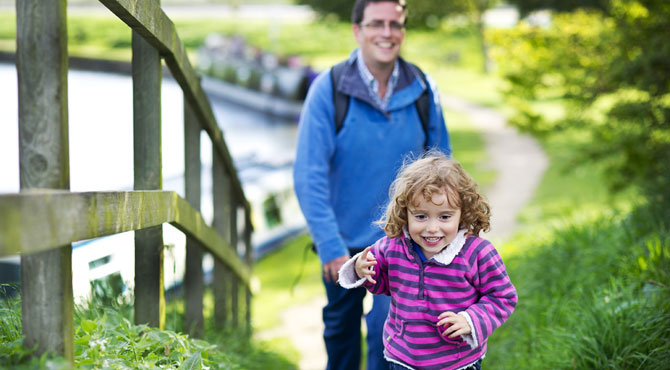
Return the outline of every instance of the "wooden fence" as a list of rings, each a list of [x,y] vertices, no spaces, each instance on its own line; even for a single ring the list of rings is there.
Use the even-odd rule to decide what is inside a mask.
[[[250,208],[228,150],[209,103],[172,23],[155,0],[100,0],[103,4],[132,29],[132,63],[134,126],[134,191],[73,193],[69,191],[68,106],[67,70],[68,66],[66,0],[22,0],[16,2],[17,32],[17,60],[19,109],[20,193],[0,195],[0,256],[21,254],[22,320],[26,347],[37,346],[39,354],[52,350],[73,362],[73,337],[72,242],[135,230],[135,322],[157,327],[164,326],[163,252],[162,223],[170,223],[187,235],[186,269],[184,282],[186,327],[190,334],[197,336],[203,332],[203,253],[210,252],[215,258],[213,290],[215,299],[215,321],[220,324],[238,326],[240,307],[246,308],[244,320],[249,333],[251,297],[249,283],[252,260]],[[184,97],[185,175],[185,200],[172,191],[162,191],[160,95],[161,91],[161,57],[182,89]],[[200,130],[205,130],[212,142],[213,222],[208,226],[199,212],[201,195]],[[237,302],[244,288],[247,302]],[[238,245],[244,246],[243,257],[238,252]],[[238,213],[243,214],[243,220],[237,220]]]

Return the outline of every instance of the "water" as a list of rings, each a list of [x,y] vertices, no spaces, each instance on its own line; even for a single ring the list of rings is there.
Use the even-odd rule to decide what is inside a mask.
[[[133,153],[132,78],[124,75],[79,71],[70,71],[68,75],[68,97],[70,164],[70,189],[74,192],[91,191],[132,190],[133,178]],[[237,168],[247,197],[253,207],[252,216],[255,230],[252,241],[255,247],[263,246],[288,232],[302,228],[304,223],[293,195],[291,172],[294,157],[297,123],[276,118],[228,103],[221,99],[211,98],[212,108]],[[161,87],[163,189],[175,191],[184,198],[183,94],[176,82],[166,78]],[[0,175],[0,194],[19,191],[17,75],[13,64],[0,64]],[[81,267],[79,273],[86,281],[107,275],[115,270],[115,261],[119,263],[132,254],[132,232],[75,244],[72,265]],[[183,261],[184,235],[169,225],[164,225],[165,243],[170,246],[166,253],[166,286],[173,284],[183,272],[183,264],[174,261]],[[211,179],[212,147],[207,134],[203,131],[201,140],[202,178],[202,214],[206,221],[211,222]],[[272,226],[264,216],[263,201],[272,195],[280,203],[282,223]],[[87,263],[108,257],[111,249],[120,251],[111,255],[110,264],[88,269]],[[133,266],[126,263],[121,272],[125,280],[131,285]],[[83,291],[88,288],[87,284],[79,289]],[[211,260],[204,265],[211,267]],[[97,247],[81,247],[92,244]]]

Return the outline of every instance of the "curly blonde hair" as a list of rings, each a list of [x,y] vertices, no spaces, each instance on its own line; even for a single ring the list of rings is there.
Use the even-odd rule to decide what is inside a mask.
[[[417,196],[422,194],[425,200],[430,201],[433,194],[445,191],[450,208],[460,208],[461,214],[459,229],[467,228],[471,234],[478,235],[482,231],[488,231],[490,227],[490,208],[487,201],[479,193],[477,183],[467,174],[458,161],[449,158],[439,152],[431,151],[418,160],[405,162],[389,190],[390,200],[382,217],[377,223],[383,228],[387,236],[392,238],[402,235],[404,226],[408,224],[408,208],[418,203]]]

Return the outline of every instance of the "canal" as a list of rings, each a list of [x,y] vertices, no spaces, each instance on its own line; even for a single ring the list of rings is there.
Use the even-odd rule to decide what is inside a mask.
[[[236,166],[246,194],[253,208],[252,219],[255,229],[252,241],[258,256],[272,248],[285,237],[304,229],[304,222],[293,194],[291,173],[295,152],[297,125],[295,119],[279,118],[231,103],[220,97],[209,94],[213,110]],[[132,190],[133,178],[133,136],[132,79],[126,75],[71,70],[68,75],[68,98],[70,165],[70,188],[72,192],[117,190]],[[183,98],[181,90],[175,81],[164,77],[162,87],[162,141],[163,189],[175,191],[184,198],[183,109]],[[0,64],[0,169],[0,193],[17,192],[19,187],[17,74],[13,64]],[[119,271],[126,282],[131,283],[132,267],[120,263],[132,255],[132,232],[73,244],[73,268],[82,282],[97,279]],[[169,225],[164,225],[166,251],[166,287],[176,284],[184,269],[173,261],[182,261],[184,238],[183,234]],[[207,222],[211,221],[211,144],[203,130],[201,156],[203,165],[202,190],[202,213]],[[204,262],[206,270],[213,263],[209,259]],[[79,292],[87,290],[88,284],[82,285]],[[91,263],[100,260],[107,263]]]

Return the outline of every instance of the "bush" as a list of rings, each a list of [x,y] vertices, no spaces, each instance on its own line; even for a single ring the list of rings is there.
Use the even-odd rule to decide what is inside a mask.
[[[631,185],[640,185],[655,202],[670,203],[670,164],[668,157],[670,150],[670,51],[666,30],[670,28],[670,2],[655,0],[625,1],[610,1],[607,14],[595,11],[580,11],[554,15],[552,25],[545,29],[523,23],[511,30],[499,30],[492,33],[492,41],[495,46],[494,54],[499,63],[500,71],[509,84],[506,93],[508,102],[517,112],[511,122],[523,130],[539,135],[560,135],[569,130],[582,130],[590,139],[576,155],[576,163],[588,160],[604,163],[612,189],[619,190]],[[546,106],[561,106],[553,116],[547,113]]]

